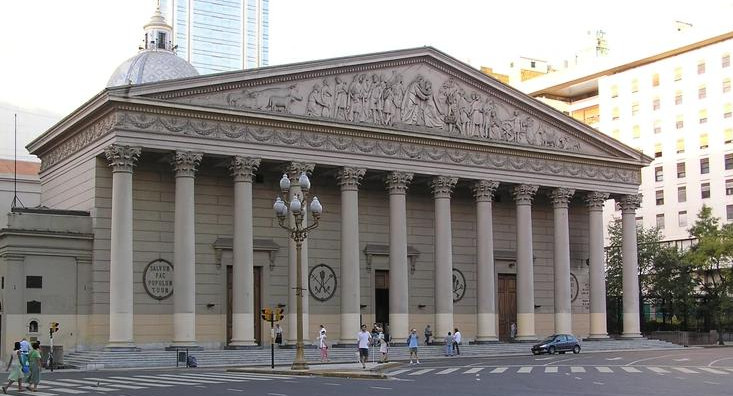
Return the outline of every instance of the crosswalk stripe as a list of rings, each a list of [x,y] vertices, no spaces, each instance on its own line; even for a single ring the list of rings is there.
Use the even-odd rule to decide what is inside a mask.
[[[507,367],[498,367],[489,372],[491,373],[498,374],[505,372],[508,368],[509,367]]]
[[[47,385],[57,386],[62,387],[74,387],[79,385],[75,383],[73,383],[63,382],[55,380],[49,380],[43,379],[43,383]]]
[[[67,381],[85,385],[90,385],[96,389],[100,389],[103,387],[108,387],[126,389],[144,389],[144,387],[128,385],[112,384],[111,383],[103,384],[99,381],[92,381],[73,379],[64,379]]]
[[[235,382],[258,381],[269,381],[277,379],[275,378],[271,378],[266,376],[262,376],[257,374],[252,374],[244,376],[242,375],[237,375],[222,377],[222,375],[204,374],[188,374],[194,377],[206,378],[207,379],[227,381]],[[290,379],[289,377],[284,379]]]
[[[655,373],[659,373],[663,374],[665,373],[669,373],[671,372],[667,370],[659,367],[648,367],[649,370],[655,372]]]
[[[397,375],[410,371],[410,369],[401,369],[388,373],[391,375]]]
[[[547,366],[549,367],[545,367],[545,373],[558,373],[558,367],[557,367]]]
[[[601,366],[597,366],[599,367],[594,367],[596,368],[598,372],[605,373],[613,373],[613,372],[609,367]]]
[[[715,374],[722,374],[727,375],[728,373],[724,371],[720,370],[718,370],[706,367],[699,367],[699,369],[705,371]]]
[[[478,368],[472,368],[464,372],[464,374],[474,374],[479,372],[483,370],[485,368],[481,367],[476,367]]]
[[[227,382],[241,382],[246,381],[248,380],[240,377],[235,378],[233,377],[225,378],[220,375],[214,375],[198,374],[190,373],[192,374],[187,374],[186,377],[190,378],[190,377],[207,379],[214,380],[219,380]]]
[[[138,381],[132,382],[134,381],[129,381],[107,378],[96,378],[92,377],[90,378],[84,378],[90,380],[95,380],[100,382],[104,382],[121,384],[130,386],[134,386],[138,389],[143,389],[143,387],[139,387],[135,385],[131,385],[133,384],[142,385],[150,387],[169,387],[173,385],[165,384],[150,383],[142,384]],[[127,389],[133,389],[132,387]]]
[[[88,391],[69,388],[49,387],[44,387],[55,392],[59,392],[67,394],[80,394],[89,393],[87,392]],[[39,384],[39,388],[44,388],[40,386]]]
[[[187,376],[175,375],[164,374],[160,374],[156,377],[163,377],[170,380],[171,379],[175,380],[179,379],[184,381],[204,383],[207,384],[215,384],[223,382],[228,382],[226,381],[214,380],[202,378],[192,378]]]
[[[683,373],[690,374],[697,374],[698,372],[687,368],[681,367],[671,367],[674,369],[679,371]]]
[[[458,368],[447,368],[449,369],[445,369],[434,374],[440,375],[443,375],[452,373],[460,369]]]
[[[573,366],[572,368],[571,366],[571,372],[574,373],[585,373],[586,371],[584,367],[577,367]]]
[[[629,373],[640,373],[641,371],[633,367],[622,366],[621,369]]]
[[[266,378],[276,380],[292,379],[296,378],[292,376],[273,374],[261,373],[255,373],[233,372],[226,372],[226,376],[235,376],[247,378],[257,377],[258,378]],[[213,372],[208,374],[214,374]]]
[[[407,375],[421,375],[429,372],[434,370],[431,368],[427,368],[429,369],[424,369],[418,370]]]
[[[533,367],[522,367],[516,372],[519,373],[531,373]]]
[[[151,379],[152,380],[161,380],[174,381],[180,385],[197,385],[201,383],[217,383],[219,382],[212,381],[208,382],[203,380],[185,380],[178,378],[162,378],[158,376],[142,375],[137,375],[133,377],[147,378],[149,383]]]
[[[733,372],[733,368],[726,368],[726,370]]]
[[[28,392],[24,390],[22,393],[18,392],[17,389],[13,391],[12,390],[12,388],[8,388],[7,391],[8,393],[13,392],[11,394],[30,394],[42,396],[56,396],[56,394],[54,393],[49,393],[40,391],[32,392]]]
[[[110,378],[130,380],[143,384],[147,385],[149,383],[163,384],[172,385],[192,385],[197,383],[184,383],[177,381],[164,381],[161,379],[151,379],[131,377],[125,377],[115,376]]]
[[[110,388],[99,386],[82,386],[78,388],[90,391],[99,392],[105,392],[118,391],[121,389],[114,388]]]

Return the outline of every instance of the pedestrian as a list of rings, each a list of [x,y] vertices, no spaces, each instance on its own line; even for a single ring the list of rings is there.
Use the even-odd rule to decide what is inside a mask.
[[[321,361],[322,362],[329,362],[328,351],[327,337],[325,328],[321,324],[321,329],[319,333],[319,340],[318,342],[320,351]]]
[[[41,342],[37,341],[32,344],[32,349],[29,354],[30,370],[30,376],[28,380],[29,388],[32,386],[32,391],[37,391],[38,384],[40,383],[41,370],[42,364],[41,355],[39,350]]]
[[[421,364],[419,360],[418,353],[418,344],[419,342],[417,334],[416,329],[413,328],[407,338],[407,342],[410,353],[410,365],[414,364],[413,363],[413,355],[415,358],[416,364]]]
[[[429,345],[430,343],[430,339],[431,339],[433,335],[432,331],[431,326],[429,323],[424,330],[425,340],[425,345]]]
[[[460,350],[459,346],[461,342],[462,338],[462,336],[458,328],[454,329],[453,341],[453,345],[457,355],[460,355]]]
[[[510,338],[513,342],[516,337],[517,333],[517,326],[515,322],[512,322],[510,326]]]
[[[282,339],[283,331],[279,323],[275,325],[275,342],[278,346],[282,346]]]
[[[453,345],[454,339],[451,332],[449,331],[447,335],[444,339],[444,352],[445,356],[453,356]]]
[[[3,393],[7,393],[7,389],[14,383],[12,382],[17,382],[18,386],[18,391],[22,393],[22,382],[25,375],[22,370],[21,351],[21,342],[15,342],[13,351],[7,364],[6,371],[9,371],[8,379],[8,383],[1,388]]]
[[[369,353],[369,348],[371,340],[371,334],[367,330],[367,325],[362,325],[357,337],[359,358],[363,368],[366,369],[366,363],[368,359]]]
[[[381,354],[380,363],[386,363],[388,360],[388,350],[389,348],[385,333],[381,332],[379,335],[379,339],[380,345],[379,350]]]

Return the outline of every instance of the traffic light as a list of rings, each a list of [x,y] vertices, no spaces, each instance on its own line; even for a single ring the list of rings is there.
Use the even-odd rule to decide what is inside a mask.
[[[50,325],[50,329],[49,329],[51,334],[52,334],[59,331],[59,323],[57,322],[51,322]]]
[[[275,321],[279,321],[283,320],[284,316],[284,308],[276,308],[275,311],[274,315],[274,319]]]
[[[267,321],[271,321],[273,312],[272,311],[270,308],[265,308],[261,310],[262,314],[261,316],[263,320]]]

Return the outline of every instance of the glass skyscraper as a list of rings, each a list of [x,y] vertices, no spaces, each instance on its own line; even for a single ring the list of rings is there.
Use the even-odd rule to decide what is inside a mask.
[[[191,63],[201,74],[205,74],[267,66],[269,58],[269,0],[161,0],[160,5],[162,13],[173,28],[174,42],[177,46],[177,54]]]

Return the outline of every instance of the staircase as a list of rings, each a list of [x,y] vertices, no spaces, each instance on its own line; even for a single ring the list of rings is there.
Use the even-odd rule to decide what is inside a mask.
[[[176,367],[176,351],[144,350],[136,352],[88,351],[71,353],[64,356],[64,366],[88,370],[110,368],[125,368],[158,367],[165,368]],[[261,349],[233,350],[210,350],[190,351],[191,355],[195,356],[199,367],[270,365],[270,348],[266,347]],[[680,349],[680,346],[665,341],[645,339],[636,339],[632,340],[585,341],[581,345],[584,352],[597,351],[659,349]],[[472,357],[529,354],[532,343],[498,343],[492,344],[460,345],[461,356]],[[352,347],[340,348],[329,348],[330,362],[357,362],[356,349]],[[420,359],[443,358],[443,346],[433,345],[419,347]],[[295,349],[275,349],[275,365],[288,365],[294,360]],[[403,345],[390,348],[389,357],[390,361],[409,360],[409,349]],[[320,354],[317,349],[307,348],[305,352],[306,361],[314,363],[320,362]],[[372,348],[370,358],[379,359],[378,348]],[[185,362],[178,364],[185,367]]]

